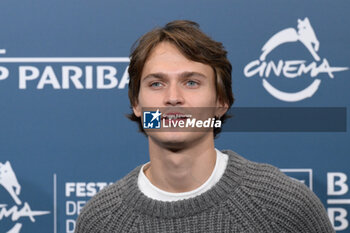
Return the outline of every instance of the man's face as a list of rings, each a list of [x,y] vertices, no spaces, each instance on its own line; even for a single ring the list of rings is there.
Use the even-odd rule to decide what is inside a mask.
[[[216,94],[214,71],[209,65],[189,60],[172,44],[168,42],[162,42],[154,48],[144,66],[140,81],[140,89],[138,98],[138,102],[133,108],[135,115],[141,117],[143,107],[167,108],[176,107],[220,107]],[[193,143],[194,141],[206,136],[213,137],[212,130],[205,132],[160,132],[155,130],[151,132],[147,132],[149,139],[166,146],[183,146],[188,143]],[[213,113],[217,115],[223,115],[221,114]]]

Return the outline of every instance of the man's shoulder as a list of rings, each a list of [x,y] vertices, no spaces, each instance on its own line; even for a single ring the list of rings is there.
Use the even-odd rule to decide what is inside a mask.
[[[306,196],[311,196],[311,198],[317,198],[313,192],[305,185],[301,182],[286,175],[280,169],[275,166],[270,164],[251,161],[243,157],[232,151],[225,150],[223,152],[229,155],[238,158],[244,165],[244,169],[242,181],[241,185],[243,190],[249,191],[249,195],[269,198],[278,197],[284,196],[290,198],[294,197],[297,199],[302,199]]]
[[[272,225],[275,225],[278,229],[280,226],[292,228],[283,228],[284,231],[301,232],[315,232],[316,227],[318,232],[333,232],[332,228],[325,210],[320,200],[311,189],[301,182],[286,175],[278,168],[270,164],[254,162],[246,159],[231,151],[224,151],[230,156],[239,157],[240,160],[244,161],[244,175],[240,186],[239,191],[243,198],[247,198],[247,201],[252,209],[258,210],[269,218]],[[317,223],[319,226],[313,226],[313,223]]]
[[[131,179],[135,179],[135,176],[139,170],[141,166],[138,166],[125,176],[119,180],[103,189],[90,199],[86,204],[79,215],[77,220],[75,232],[101,232],[93,229],[101,229],[108,220],[111,215],[116,212],[123,208],[122,203],[122,195],[125,194],[125,189],[127,189],[128,183]]]
[[[87,207],[93,205],[98,205],[103,206],[107,209],[111,209],[120,202],[121,196],[124,192],[124,190],[128,188],[128,185],[131,181],[131,179],[135,179],[141,166],[138,166],[122,178],[118,180],[114,183],[106,187],[96,194],[95,196],[90,199],[86,205]]]
[[[266,163],[261,163],[252,161],[247,159],[233,151],[229,150],[224,150],[221,152],[226,153],[230,157],[234,157],[236,161],[240,161],[240,163],[244,164],[244,168],[242,186],[249,188],[249,187],[253,189],[256,188],[266,188],[266,191],[272,191],[268,189],[273,187],[274,191],[281,191],[285,188],[294,190],[303,189],[305,188],[309,190],[305,185],[298,181],[285,175],[280,169],[273,165]]]

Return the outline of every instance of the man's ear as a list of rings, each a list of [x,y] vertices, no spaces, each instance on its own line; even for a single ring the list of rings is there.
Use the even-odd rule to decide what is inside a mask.
[[[220,100],[217,100],[217,108],[215,112],[215,116],[218,116],[216,117],[221,118],[228,110],[228,105],[227,103]]]
[[[134,113],[137,117],[141,117],[141,108],[139,104],[137,103],[135,103],[133,107],[133,111]]]

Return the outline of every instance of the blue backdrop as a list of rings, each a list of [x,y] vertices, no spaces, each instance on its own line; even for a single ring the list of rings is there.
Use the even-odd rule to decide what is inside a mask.
[[[188,19],[198,22],[205,33],[224,44],[233,67],[233,90],[236,100],[234,107],[303,107],[307,109],[337,107],[345,109],[340,118],[347,121],[350,104],[350,71],[350,30],[350,1],[298,1],[260,0],[232,1],[227,0],[209,1],[137,1],[105,0],[101,1],[3,0],[0,4],[0,226],[0,232],[59,232],[73,232],[77,213],[89,198],[106,185],[121,178],[138,165],[148,161],[148,146],[146,138],[138,132],[137,125],[124,117],[130,110],[127,94],[127,71],[130,48],[136,39],[151,29],[176,19]],[[350,143],[349,125],[343,124],[341,130],[312,131],[304,130],[293,131],[289,130],[257,132],[223,132],[215,142],[218,149],[231,149],[251,160],[273,164],[291,176],[304,182],[316,193],[325,206],[337,232],[350,232],[350,180]],[[329,117],[322,124],[332,123],[336,118]],[[301,119],[299,124],[306,125]]]

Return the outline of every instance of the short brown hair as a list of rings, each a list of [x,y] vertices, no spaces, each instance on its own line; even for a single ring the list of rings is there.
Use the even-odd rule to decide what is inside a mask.
[[[163,28],[156,28],[147,33],[137,40],[133,46],[130,57],[130,63],[128,71],[130,79],[129,84],[129,89],[128,93],[131,106],[135,106],[138,101],[138,97],[140,89],[140,81],[144,65],[152,51],[160,42],[169,42],[175,45],[184,56],[190,60],[209,65],[213,68],[215,75],[215,83],[218,100],[226,104],[230,108],[234,101],[232,90],[232,85],[231,74],[232,68],[231,64],[227,58],[227,52],[221,43],[213,40],[199,29],[199,25],[194,22],[186,20],[177,20],[168,23]],[[139,123],[140,131],[144,132],[141,122],[141,119],[133,113],[128,115],[128,118]],[[221,130],[221,128],[214,128],[214,138]],[[225,114],[219,119],[223,122],[229,115]]]

